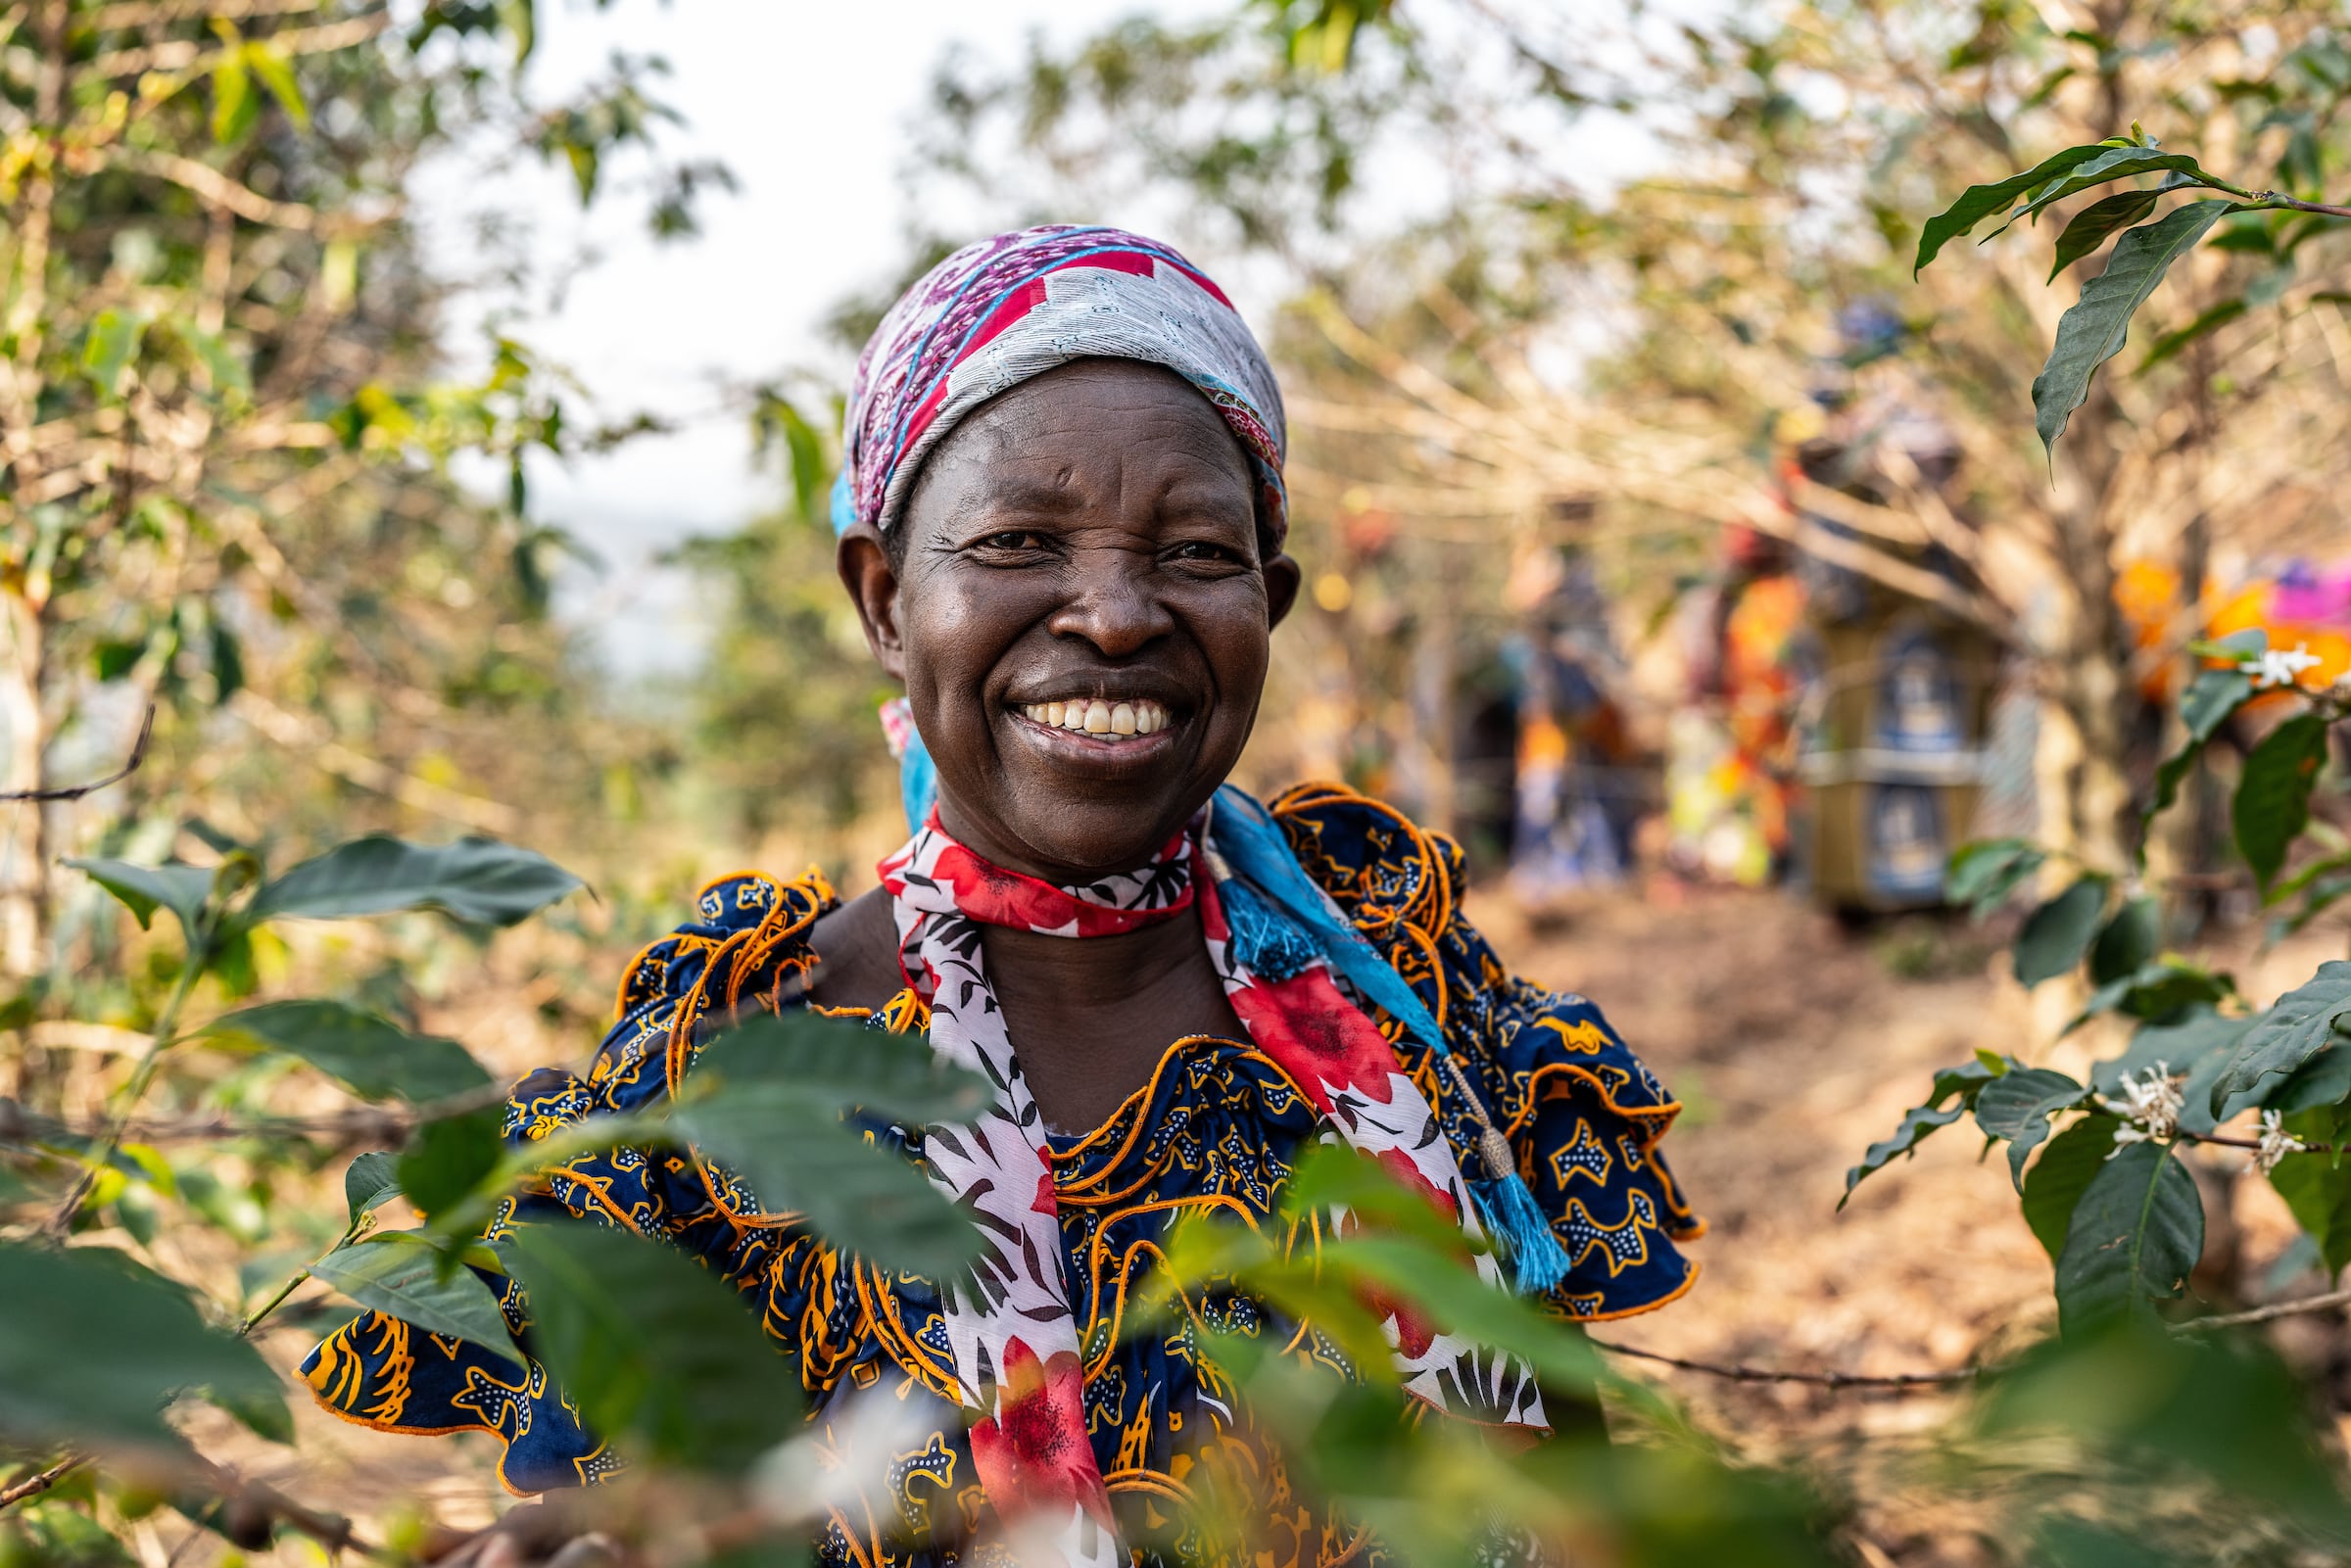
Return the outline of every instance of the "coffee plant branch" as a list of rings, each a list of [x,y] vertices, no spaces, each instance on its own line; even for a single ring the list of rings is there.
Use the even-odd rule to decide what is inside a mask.
[[[156,705],[150,702],[146,707],[139,731],[127,760],[119,770],[98,780],[73,786],[39,788],[0,792],[0,801],[69,802],[79,799],[123,781],[139,770],[144,763],[157,713]]]

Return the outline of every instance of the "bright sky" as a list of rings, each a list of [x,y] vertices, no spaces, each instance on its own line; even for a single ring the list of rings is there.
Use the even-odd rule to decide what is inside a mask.
[[[476,171],[444,170],[421,191],[424,216],[448,263],[462,271],[468,260],[450,216],[493,197],[527,214],[538,228],[531,249],[543,269],[556,267],[586,240],[603,260],[570,284],[555,313],[519,324],[518,335],[580,377],[604,418],[648,407],[669,413],[714,409],[716,379],[750,380],[829,358],[816,330],[828,307],[892,273],[902,261],[905,207],[896,175],[939,51],[959,39],[991,61],[1013,62],[1037,26],[1060,38],[1118,12],[1042,0],[871,0],[847,5],[787,0],[618,0],[606,11],[564,0],[544,6],[532,83],[542,101],[600,73],[613,49],[664,55],[673,69],[660,94],[688,118],[664,142],[671,157],[724,156],[742,189],[704,199],[700,239],[656,246],[642,228],[643,203],[622,199],[583,222],[563,171],[531,166],[485,186]],[[568,584],[567,609],[601,621],[611,661],[630,672],[676,671],[692,664],[698,622],[675,575],[648,570],[649,556],[685,534],[726,531],[773,502],[776,481],[751,473],[744,425],[735,415],[705,418],[679,436],[635,441],[609,456],[533,469],[533,512],[573,531],[607,561],[601,580]],[[1209,15],[1214,0],[1155,0],[1160,16]],[[448,324],[461,352],[476,323],[461,311]]]

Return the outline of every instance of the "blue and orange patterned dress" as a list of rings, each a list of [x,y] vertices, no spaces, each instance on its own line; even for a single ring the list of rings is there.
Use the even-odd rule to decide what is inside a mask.
[[[1245,1043],[1198,1036],[1171,1042],[1152,1075],[1102,1127],[1053,1144],[1069,1294],[1084,1347],[1088,1433],[1126,1538],[1149,1560],[1202,1561],[1179,1533],[1188,1478],[1240,1476],[1262,1501],[1278,1568],[1377,1558],[1360,1529],[1302,1500],[1188,1334],[1121,1334],[1122,1316],[1170,1225],[1187,1212],[1214,1209],[1273,1217],[1292,1163],[1318,1135],[1308,1100],[1271,1060]],[[1593,1322],[1655,1308],[1689,1289],[1698,1271],[1675,1246],[1703,1232],[1655,1148],[1680,1108],[1588,1000],[1512,977],[1460,912],[1463,865],[1458,845],[1338,786],[1304,785],[1271,803],[1303,865],[1419,993],[1477,1084],[1574,1265],[1547,1303],[1563,1319]],[[568,1213],[664,1237],[733,1283],[798,1372],[818,1421],[837,1401],[875,1390],[918,1405],[925,1434],[889,1466],[888,1496],[834,1517],[821,1557],[870,1568],[942,1568],[959,1562],[985,1506],[964,1439],[936,1288],[928,1279],[881,1270],[794,1223],[747,1226],[719,1207],[690,1155],[622,1148],[571,1161],[502,1211],[491,1235],[522,1218]],[[792,882],[737,874],[701,889],[695,920],[640,954],[621,982],[617,1019],[585,1075],[545,1069],[519,1083],[507,1105],[506,1137],[520,1145],[598,1114],[641,1111],[670,1093],[694,1061],[697,1021],[735,1009],[804,1007],[815,960],[808,934],[838,899],[815,872]],[[493,1432],[504,1442],[500,1478],[518,1494],[595,1483],[621,1465],[520,1346],[509,1359],[369,1311],[319,1345],[302,1368],[321,1404],[352,1421],[403,1433]],[[1477,1124],[1425,1048],[1406,1041],[1397,1050],[1466,1164],[1476,1149]],[[1314,1340],[1246,1297],[1186,1304],[1225,1331],[1279,1334],[1294,1354],[1317,1358]],[[924,1028],[921,1005],[907,992],[867,1017],[891,1031]],[[508,1282],[502,1302],[517,1335],[528,1323],[520,1289]],[[919,1164],[920,1132],[891,1137]]]

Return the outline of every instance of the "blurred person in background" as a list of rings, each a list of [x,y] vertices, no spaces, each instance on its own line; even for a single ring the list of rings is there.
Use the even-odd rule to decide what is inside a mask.
[[[1464,1233],[1463,1264],[1577,1322],[1640,1312],[1680,1296],[1696,1275],[1674,1245],[1701,1230],[1655,1150],[1679,1107],[1586,999],[1514,978],[1462,914],[1462,852],[1383,804],[1331,784],[1304,784],[1263,804],[1225,782],[1256,721],[1274,628],[1292,604],[1280,392],[1255,338],[1216,286],[1168,246],[1108,228],[1053,226],[1001,235],[952,254],[894,306],[865,349],[846,414],[838,562],[876,657],[906,691],[884,715],[902,759],[911,839],[880,865],[880,886],[844,904],[824,876],[733,875],[702,889],[693,919],[638,957],[621,983],[617,1021],[585,1074],[546,1069],[518,1086],[507,1113],[515,1140],[672,1095],[708,1038],[736,1015],[804,1009],[908,1033],[997,1085],[995,1106],[969,1125],[875,1128],[977,1220],[987,1247],[971,1279],[953,1286],[874,1268],[689,1158],[616,1150],[575,1161],[493,1225],[569,1214],[669,1238],[736,1286],[802,1376],[821,1423],[844,1421],[858,1400],[893,1401],[908,1440],[823,1537],[824,1562],[946,1564],[989,1541],[1047,1544],[1070,1564],[1213,1560],[1179,1505],[1205,1497],[1249,1528],[1252,1563],[1364,1560],[1365,1532],[1302,1497],[1192,1326],[1248,1334],[1338,1378],[1354,1375],[1332,1344],[1231,1291],[1182,1299],[1183,1328],[1121,1332],[1173,1223],[1211,1212],[1272,1228],[1295,1162],[1319,1141],[1370,1156]],[[543,1370],[367,1312],[318,1347],[304,1371],[331,1410],[390,1431],[491,1431],[504,1443],[501,1478],[525,1494],[599,1481],[615,1461]],[[1529,1433],[1591,1416],[1513,1362],[1401,1314],[1388,1317],[1405,1391],[1444,1416]],[[1282,1236],[1310,1257],[1323,1226]]]

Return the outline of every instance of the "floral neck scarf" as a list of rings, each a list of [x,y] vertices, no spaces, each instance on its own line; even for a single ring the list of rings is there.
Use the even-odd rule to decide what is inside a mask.
[[[1375,1024],[1344,995],[1321,960],[1280,982],[1254,975],[1235,956],[1198,822],[1141,868],[1078,886],[1058,886],[988,864],[946,834],[934,813],[909,843],[878,868],[892,901],[905,977],[931,1011],[932,1048],[996,1085],[995,1107],[970,1123],[929,1128],[924,1145],[934,1182],[970,1212],[988,1244],[968,1284],[946,1292],[946,1322],[964,1405],[979,1413],[970,1433],[974,1461],[992,1508],[1017,1539],[1046,1542],[1071,1565],[1126,1563],[1084,1421],[1080,1348],[1060,1261],[1063,1251],[1043,1119],[1023,1075],[1001,1008],[984,970],[981,927],[993,924],[1077,939],[1127,932],[1197,907],[1211,961],[1252,1041],[1301,1087],[1325,1123],[1324,1137],[1376,1159],[1455,1219],[1472,1241],[1483,1237],[1455,1158],[1433,1113]],[[1522,1366],[1399,1314],[1391,1319],[1405,1390],[1442,1408],[1474,1408],[1514,1425],[1544,1424],[1533,1377]],[[1494,1259],[1479,1252],[1474,1264],[1489,1284],[1502,1284]]]

